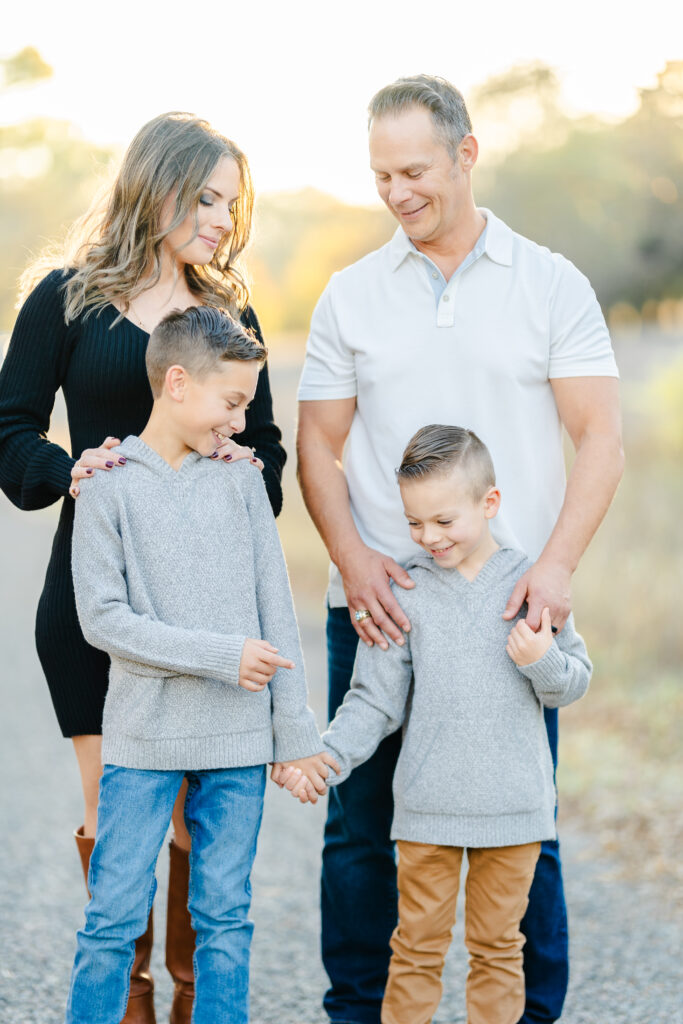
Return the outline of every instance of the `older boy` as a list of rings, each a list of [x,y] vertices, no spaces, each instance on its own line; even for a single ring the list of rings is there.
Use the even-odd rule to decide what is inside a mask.
[[[392,955],[381,1015],[382,1024],[428,1024],[439,1004],[444,959],[450,942],[463,852],[467,849],[466,942],[471,959],[466,993],[469,1024],[517,1024],[525,1008],[521,924],[542,840],[555,838],[553,768],[542,707],[559,707],[580,698],[588,687],[592,666],[570,616],[560,636],[553,640],[549,609],[543,609],[540,632],[534,633],[519,615],[513,628],[501,618],[511,590],[531,563],[521,551],[498,545],[488,528],[501,503],[489,452],[476,435],[459,427],[432,425],[417,432],[407,446],[397,476],[411,536],[426,552],[407,563],[416,587],[402,595],[412,627],[403,646],[392,645],[387,652],[359,645],[351,688],[324,737],[325,749],[338,760],[342,772],[328,781],[333,786],[344,781],[354,767],[369,759],[382,739],[403,725],[403,742],[393,782],[395,809],[391,836],[398,841],[399,922],[391,941]],[[305,801],[310,782],[293,770],[280,777]]]
[[[111,655],[110,683],[103,720],[103,764],[97,831],[89,872],[90,899],[84,928],[79,932],[66,1017],[68,1024],[118,1024],[124,1014],[135,939],[144,931],[155,890],[154,869],[181,782],[188,777],[185,817],[192,839],[189,909],[196,934],[194,1024],[247,1024],[248,997],[250,873],[261,819],[266,762],[315,754],[322,747],[312,712],[308,709],[301,651],[284,560],[261,475],[246,461],[229,470],[210,458],[224,437],[241,431],[266,353],[247,331],[219,310],[199,307],[166,316],[150,337],[146,364],[154,397],[153,413],[140,437],[128,437],[116,452],[127,459],[126,474],[98,474],[78,500],[74,530],[73,569],[79,618],[87,640]],[[302,762],[312,777],[327,758]]]

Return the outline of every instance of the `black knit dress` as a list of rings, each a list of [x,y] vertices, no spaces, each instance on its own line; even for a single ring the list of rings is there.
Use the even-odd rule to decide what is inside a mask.
[[[68,494],[71,467],[84,449],[98,447],[106,436],[124,437],[142,432],[152,409],[152,396],[146,374],[145,353],[149,335],[126,318],[110,329],[118,314],[114,306],[64,324],[64,271],[51,272],[31,293],[20,311],[0,375],[0,487],[15,505],[25,510],[38,509],[64,499],[36,619],[36,643],[60,726],[65,737],[101,733],[102,714],[108,679],[109,657],[85,642],[77,618],[70,565],[74,502]],[[268,374],[265,366],[260,374],[255,397],[246,415],[246,431],[233,440],[253,447],[264,463],[264,482],[276,516],[282,504],[280,477],[286,457],[278,428],[274,424]],[[73,456],[46,438],[56,393],[61,386],[65,397]],[[261,338],[257,317],[248,307],[241,320]],[[230,543],[229,538],[217,536],[217,543]],[[111,472],[125,472],[125,467],[117,467]]]

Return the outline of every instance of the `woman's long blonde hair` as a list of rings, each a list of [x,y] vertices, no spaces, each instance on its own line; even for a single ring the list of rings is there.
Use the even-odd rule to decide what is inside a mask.
[[[226,308],[239,314],[249,299],[248,287],[236,264],[249,239],[253,209],[253,187],[246,157],[234,143],[217,132],[205,121],[190,113],[170,112],[156,117],[142,127],[129,146],[112,187],[104,198],[96,199],[87,213],[72,225],[59,258],[54,251],[31,264],[21,277],[20,288],[23,297],[56,264],[75,271],[66,282],[65,321],[100,309],[113,301],[125,314],[132,299],[159,280],[161,272],[161,248],[164,238],[181,224],[189,214],[194,217],[195,236],[198,230],[197,208],[202,191],[221,157],[228,156],[236,161],[240,175],[240,193],[232,209],[233,230],[223,237],[209,264],[198,266],[186,264],[184,270],[189,288],[202,304]],[[160,218],[163,202],[175,193],[175,208],[172,222],[161,231]]]

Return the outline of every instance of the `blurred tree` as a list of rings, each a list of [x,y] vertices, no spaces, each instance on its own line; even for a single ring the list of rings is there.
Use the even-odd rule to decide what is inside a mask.
[[[18,53],[8,58],[0,59],[0,66],[3,72],[3,88],[19,84],[29,84],[52,76],[54,70],[43,59],[36,49],[32,47],[27,47]]]
[[[0,330],[9,329],[13,321],[17,278],[31,258],[52,240],[61,238],[72,221],[86,209],[102,176],[112,159],[113,151],[84,141],[69,122],[44,119],[0,127],[0,226]],[[33,47],[28,47],[15,55],[1,61],[3,79],[0,91],[19,85],[27,86],[52,75],[52,70]]]
[[[353,207],[310,188],[297,192],[266,195],[258,199],[255,239],[248,261],[254,283],[254,303],[266,331],[303,331],[307,329],[313,307],[332,274],[387,241],[395,229],[395,222],[383,207]]]
[[[668,62],[653,88],[641,91],[639,108],[634,115],[613,126],[589,117],[571,123],[560,113],[564,142],[548,148],[544,128],[540,138],[534,130],[522,137],[521,144],[501,161],[488,163],[483,152],[476,184],[477,197],[525,235],[569,257],[591,280],[604,307],[623,300],[639,307],[647,300],[683,296],[683,62]],[[500,84],[502,105],[509,103],[510,85],[503,77]],[[486,102],[493,105],[496,95],[491,86],[486,93]],[[552,115],[552,106],[545,104],[546,115]],[[544,81],[537,68],[536,77]]]

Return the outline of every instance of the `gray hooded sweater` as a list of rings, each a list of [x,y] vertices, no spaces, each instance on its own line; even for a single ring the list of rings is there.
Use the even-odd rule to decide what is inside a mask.
[[[111,656],[110,678],[103,719],[103,762],[139,769],[184,770],[238,767],[298,758],[320,752],[321,742],[307,696],[302,653],[282,549],[260,472],[246,460],[230,466],[189,453],[177,471],[135,435],[113,451],[127,459],[127,465],[83,483],[76,505],[72,561],[78,615],[86,640]],[[265,690],[252,693],[237,684],[244,639],[265,639],[296,664],[295,670],[278,669]]]
[[[430,556],[418,556],[406,566],[416,584],[413,590],[394,589],[412,625],[403,648],[392,644],[387,651],[359,644],[350,690],[323,738],[325,749],[339,761],[342,774],[329,773],[328,785],[343,783],[353,768],[369,758],[382,739],[403,724],[403,743],[393,782],[395,809],[391,838],[424,843],[463,847],[499,847],[555,838],[553,769],[542,709],[568,704],[585,694],[593,668],[571,618],[540,660],[518,669],[505,650],[512,623],[501,618],[515,581],[532,565],[522,552],[503,547],[493,554],[472,582],[457,570],[440,567]]]

